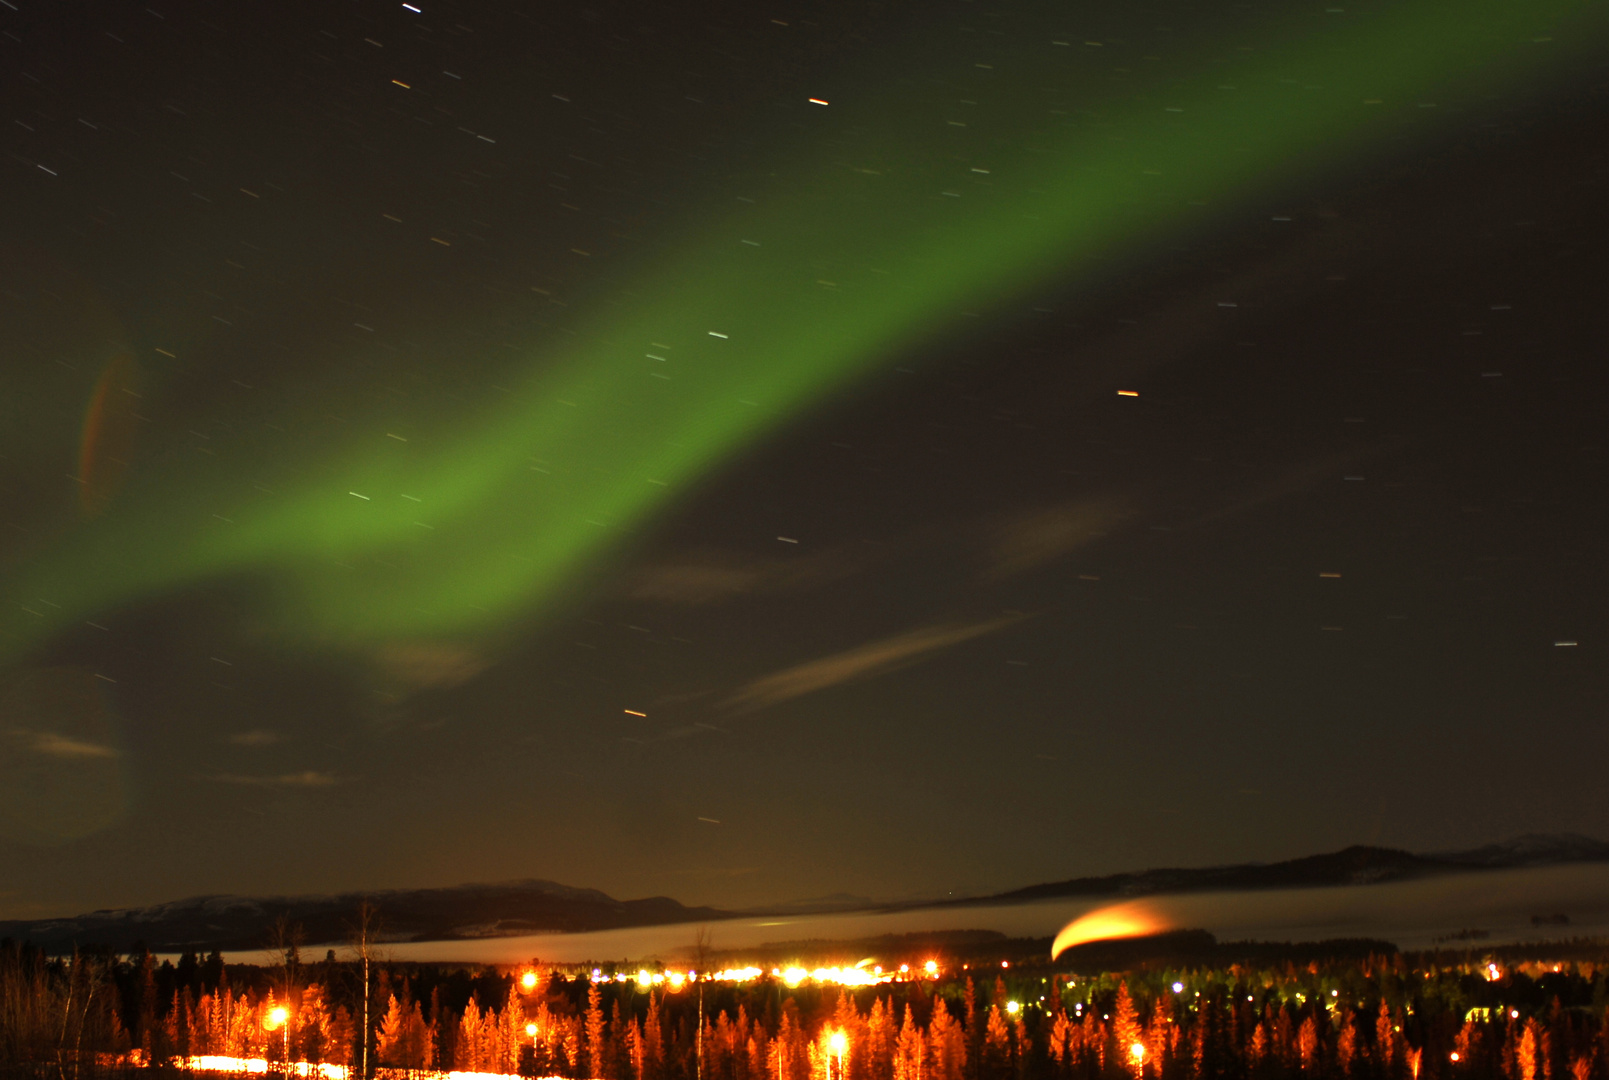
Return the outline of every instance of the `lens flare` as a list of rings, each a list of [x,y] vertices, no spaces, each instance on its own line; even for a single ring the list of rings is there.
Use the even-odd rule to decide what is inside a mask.
[[[86,411],[81,434],[77,478],[80,485],[80,507],[84,517],[93,517],[102,510],[117,488],[128,468],[139,421],[135,405],[140,399],[141,370],[133,355],[121,352],[110,360],[97,382]]]
[[[1089,942],[1143,936],[1171,929],[1169,922],[1154,905],[1138,901],[1103,908],[1087,913],[1064,927],[1055,937],[1051,950],[1051,958],[1055,959],[1066,949]]]

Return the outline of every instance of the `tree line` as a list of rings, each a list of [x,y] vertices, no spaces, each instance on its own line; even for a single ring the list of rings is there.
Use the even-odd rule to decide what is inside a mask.
[[[1163,967],[1097,975],[1042,968],[970,968],[941,978],[854,989],[785,984],[779,979],[648,987],[549,968],[527,989],[516,970],[457,965],[377,964],[365,986],[355,964],[334,958],[305,965],[293,947],[270,965],[225,965],[219,955],[160,962],[144,951],[124,957],[89,950],[55,960],[10,942],[0,944],[0,1065],[55,1064],[63,1077],[106,1060],[158,1064],[205,1056],[338,1064],[354,1068],[472,1072],[625,1080],[1295,1080],[1609,1080],[1609,969],[1590,962],[1412,965],[1401,955],[1330,965],[1174,970]],[[370,1021],[362,1021],[366,988]]]

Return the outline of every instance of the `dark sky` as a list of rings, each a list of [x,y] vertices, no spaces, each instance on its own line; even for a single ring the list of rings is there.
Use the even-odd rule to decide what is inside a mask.
[[[1603,35],[1561,13],[1510,56],[1463,71],[1369,52],[1369,16],[1416,10],[1433,26],[1487,6],[1251,3],[579,4],[376,2],[72,4],[17,0],[0,11],[6,157],[0,167],[0,576],[0,915],[50,915],[214,892],[302,892],[534,878],[728,907],[842,892],[885,898],[988,891],[1093,872],[1294,856],[1362,842],[1436,851],[1534,830],[1609,834],[1604,788],[1609,261],[1609,79]],[[826,252],[800,272],[831,293],[874,220],[881,258],[931,242],[955,257],[897,296],[930,295],[948,314],[883,333],[876,311],[749,289],[742,318],[808,327],[808,349],[745,360],[814,374],[761,422],[713,436],[679,481],[545,564],[540,589],[467,540],[434,563],[378,542],[345,585],[341,526],[274,494],[339,474],[362,432],[409,440],[448,489],[474,487],[502,414],[572,335],[709,287],[678,270],[737,205],[767,201]],[[834,207],[833,169],[919,186],[952,164],[988,197],[1037,206],[1084,197],[1079,182],[1014,190],[997,162],[1153,138],[1138,122],[1226,58],[1296,48],[1356,15],[1358,65],[1420,90],[1366,130],[1324,114],[1322,139],[1257,97],[1245,121],[1292,124],[1292,152],[1241,174],[1219,168],[1240,144],[1195,142],[1204,210],[1140,176],[1110,182],[1122,232],[1098,245],[1068,233],[1055,262],[979,218],[936,227],[902,194],[862,221]],[[184,523],[232,489],[270,492],[250,558]],[[508,602],[403,626],[390,606],[460,574]],[[581,413],[563,432],[572,479],[632,438],[633,414]],[[497,502],[450,519],[469,539],[560,530]],[[912,121],[927,106],[968,126],[960,150]],[[964,266],[979,275],[976,303],[946,300]]]

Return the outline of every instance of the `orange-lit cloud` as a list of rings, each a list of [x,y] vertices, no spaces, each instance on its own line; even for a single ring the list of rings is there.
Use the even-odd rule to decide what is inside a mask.
[[[341,782],[340,778],[330,773],[311,770],[272,776],[256,776],[221,773],[208,778],[216,782],[251,786],[274,787],[309,787],[313,788],[333,786]]]
[[[837,654],[802,664],[758,679],[741,688],[728,699],[727,706],[745,709],[762,708],[859,678],[872,676],[915,661],[923,656],[1014,625],[1026,616],[1014,614],[968,624],[948,623],[919,628],[894,637],[871,642]]]
[[[1087,913],[1064,927],[1057,935],[1052,945],[1051,956],[1053,960],[1067,949],[1087,942],[1150,935],[1171,929],[1170,923],[1155,906],[1144,901],[1134,901],[1103,908]]]

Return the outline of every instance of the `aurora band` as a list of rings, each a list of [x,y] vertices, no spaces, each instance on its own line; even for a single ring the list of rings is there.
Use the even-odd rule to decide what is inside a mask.
[[[1401,0],[1355,16],[1304,11],[1281,30],[1185,44],[1119,92],[1082,42],[1023,44],[1018,76],[996,75],[988,135],[953,124],[953,103],[893,92],[847,95],[806,115],[821,140],[779,155],[770,189],[690,222],[596,310],[575,312],[574,334],[530,344],[530,376],[496,408],[462,420],[451,436],[401,443],[374,427],[358,431],[340,452],[288,465],[268,492],[253,487],[261,465],[157,478],[9,572],[0,624],[0,661],[16,662],[67,628],[170,590],[226,576],[269,578],[263,618],[302,640],[357,648],[391,640],[477,634],[539,610],[575,574],[723,460],[867,371],[953,327],[963,309],[987,310],[1048,281],[1076,277],[1093,257],[1134,250],[1202,219],[1200,204],[1245,202],[1383,147],[1406,126],[1437,123],[1426,102],[1515,92],[1603,55],[1609,4],[1587,0]],[[1072,118],[1046,120],[1045,81],[1059,81]],[[955,63],[954,85],[975,76]]]

